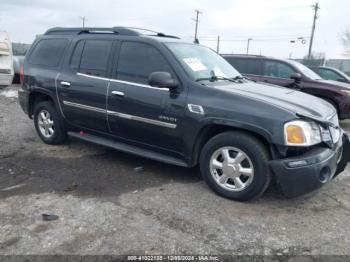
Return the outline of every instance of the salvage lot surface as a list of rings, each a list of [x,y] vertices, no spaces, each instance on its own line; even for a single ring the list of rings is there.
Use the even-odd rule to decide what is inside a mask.
[[[238,203],[221,198],[212,193],[201,179],[197,169],[186,169],[163,164],[71,139],[63,146],[45,146],[36,135],[32,121],[27,118],[19,107],[15,92],[18,86],[13,86],[4,90],[0,90],[0,254],[197,254],[350,254],[350,168],[348,167],[344,174],[317,192],[297,199],[285,200],[274,186],[259,200],[249,203]],[[44,213],[52,213],[60,216],[57,221],[43,222],[40,216]],[[350,134],[350,121],[344,121],[341,126]],[[142,166],[145,171],[137,172],[134,168]]]

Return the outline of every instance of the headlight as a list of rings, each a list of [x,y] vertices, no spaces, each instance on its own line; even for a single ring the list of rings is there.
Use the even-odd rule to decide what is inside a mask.
[[[301,120],[295,120],[297,121],[292,121],[285,124],[284,127],[285,144],[291,146],[310,146],[318,144],[322,142],[322,140],[320,126],[314,122],[303,121]]]

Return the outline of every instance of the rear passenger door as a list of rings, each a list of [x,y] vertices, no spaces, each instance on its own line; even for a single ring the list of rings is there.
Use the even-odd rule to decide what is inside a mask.
[[[278,61],[272,60],[266,60],[265,62],[264,60],[263,68],[262,81],[268,83],[272,84],[286,87],[290,87],[294,86],[294,80],[290,78],[296,71],[289,65],[286,63]]]
[[[57,79],[57,91],[63,113],[67,121],[75,126],[103,132],[108,132],[106,102],[107,88],[109,84],[108,76],[110,72],[112,57],[112,52],[114,43],[111,39],[82,39],[74,43],[71,48],[69,54],[66,59],[65,67]]]

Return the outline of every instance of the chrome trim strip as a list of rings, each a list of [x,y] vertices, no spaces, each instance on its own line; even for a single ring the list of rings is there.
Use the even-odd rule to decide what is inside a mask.
[[[102,113],[107,113],[107,117],[109,116],[108,115],[126,119],[142,122],[159,126],[175,129],[178,126],[175,124],[169,123],[151,119],[141,117],[127,114],[114,111],[107,110],[99,108],[89,106],[71,102],[67,101],[63,101],[63,104],[69,106],[78,108],[92,111]]]
[[[113,111],[107,111],[107,114],[110,115],[126,119],[142,122],[146,123],[160,126],[174,129],[178,126],[175,124],[169,123],[151,119],[141,117],[127,114],[122,113]]]
[[[102,80],[119,83],[124,84],[141,87],[146,88],[153,89],[161,91],[165,91],[168,92],[169,90],[169,88],[161,88],[153,87],[149,85],[132,82],[120,80],[107,78],[95,76],[93,76],[81,73],[77,73],[77,75],[86,77],[94,79]]]
[[[95,76],[85,74],[81,73],[77,73],[78,76],[82,76],[94,79],[102,80],[109,81],[109,79],[107,78]]]
[[[99,108],[89,106],[80,104],[67,101],[63,101],[63,104],[69,106],[92,111],[102,113],[106,113],[107,111],[107,110]]]

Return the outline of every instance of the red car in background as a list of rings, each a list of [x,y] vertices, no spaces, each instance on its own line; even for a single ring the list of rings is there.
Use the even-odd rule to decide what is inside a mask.
[[[350,84],[334,81],[324,79],[309,68],[298,62],[291,60],[286,60],[254,55],[230,55],[222,55],[227,61],[241,73],[251,79],[257,81],[282,86],[300,91],[316,96],[325,100],[332,104],[337,110],[340,119],[350,119]]]

